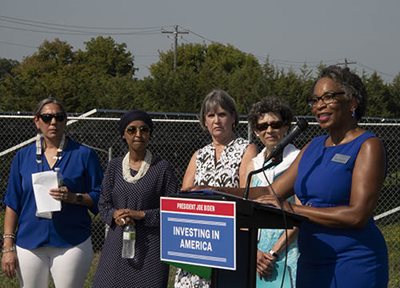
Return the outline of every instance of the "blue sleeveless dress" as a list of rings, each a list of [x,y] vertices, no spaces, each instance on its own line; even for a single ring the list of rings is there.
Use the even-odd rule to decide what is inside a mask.
[[[298,263],[296,287],[300,288],[319,287],[349,287],[353,288],[382,287],[387,287],[388,281],[388,260],[386,244],[380,231],[371,217],[366,226],[361,229],[346,229],[332,228],[309,222],[305,222],[300,226],[298,241],[300,256]],[[315,207],[331,207],[348,205],[350,200],[352,176],[355,161],[362,144],[369,138],[376,136],[369,132],[365,132],[352,141],[342,145],[325,147],[327,135],[314,138],[304,153],[299,165],[297,178],[295,184],[295,192],[303,205],[309,205]]]

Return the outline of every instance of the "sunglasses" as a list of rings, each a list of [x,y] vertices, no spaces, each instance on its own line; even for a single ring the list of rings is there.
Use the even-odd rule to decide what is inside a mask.
[[[56,114],[40,114],[39,116],[41,120],[45,123],[49,123],[51,122],[53,118],[55,118],[57,122],[63,122],[65,119],[66,118],[64,114],[62,113],[58,113]]]
[[[258,131],[262,131],[267,130],[270,126],[273,129],[279,129],[285,125],[283,121],[276,121],[278,122],[274,122],[268,123],[266,122],[258,124],[255,125],[255,129]]]
[[[138,130],[142,133],[146,133],[146,134],[150,132],[150,128],[147,126],[140,126],[138,127],[134,126],[130,126],[126,128],[126,132],[130,135],[136,135],[136,134]]]

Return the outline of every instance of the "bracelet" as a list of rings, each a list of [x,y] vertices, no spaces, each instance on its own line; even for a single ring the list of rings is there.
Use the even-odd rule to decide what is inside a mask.
[[[278,258],[279,256],[274,250],[270,250],[269,253],[269,254],[275,258]]]
[[[7,249],[3,248],[2,251],[3,254],[16,251],[16,247],[14,246],[10,247],[12,248],[5,248]]]
[[[9,233],[11,234],[5,234],[3,235],[3,239],[10,238],[15,239],[15,234],[13,233]]]

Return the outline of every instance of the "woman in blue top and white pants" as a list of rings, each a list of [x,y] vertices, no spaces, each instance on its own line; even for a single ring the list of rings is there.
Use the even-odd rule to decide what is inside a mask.
[[[60,102],[53,98],[46,98],[39,103],[34,114],[34,122],[39,132],[36,143],[28,146],[18,151],[12,163],[7,190],[4,201],[6,208],[4,223],[2,269],[6,276],[11,278],[17,276],[21,287],[48,287],[50,272],[57,288],[76,287],[82,287],[89,269],[93,255],[91,239],[91,220],[88,210],[96,215],[103,173],[97,156],[93,150],[76,142],[64,135],[67,117],[64,107]],[[63,177],[63,185],[50,189],[49,194],[55,199],[61,202],[61,211],[53,212],[50,217],[37,214],[37,205],[35,198],[32,180],[32,174],[54,170],[58,167]]]

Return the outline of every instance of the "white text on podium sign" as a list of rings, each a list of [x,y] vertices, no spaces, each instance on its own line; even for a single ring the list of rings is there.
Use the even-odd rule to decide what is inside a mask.
[[[236,270],[236,221],[235,217],[236,209],[236,203],[228,201],[221,201],[181,198],[175,198],[161,197],[160,209],[161,233],[161,260],[225,269],[232,270]]]

